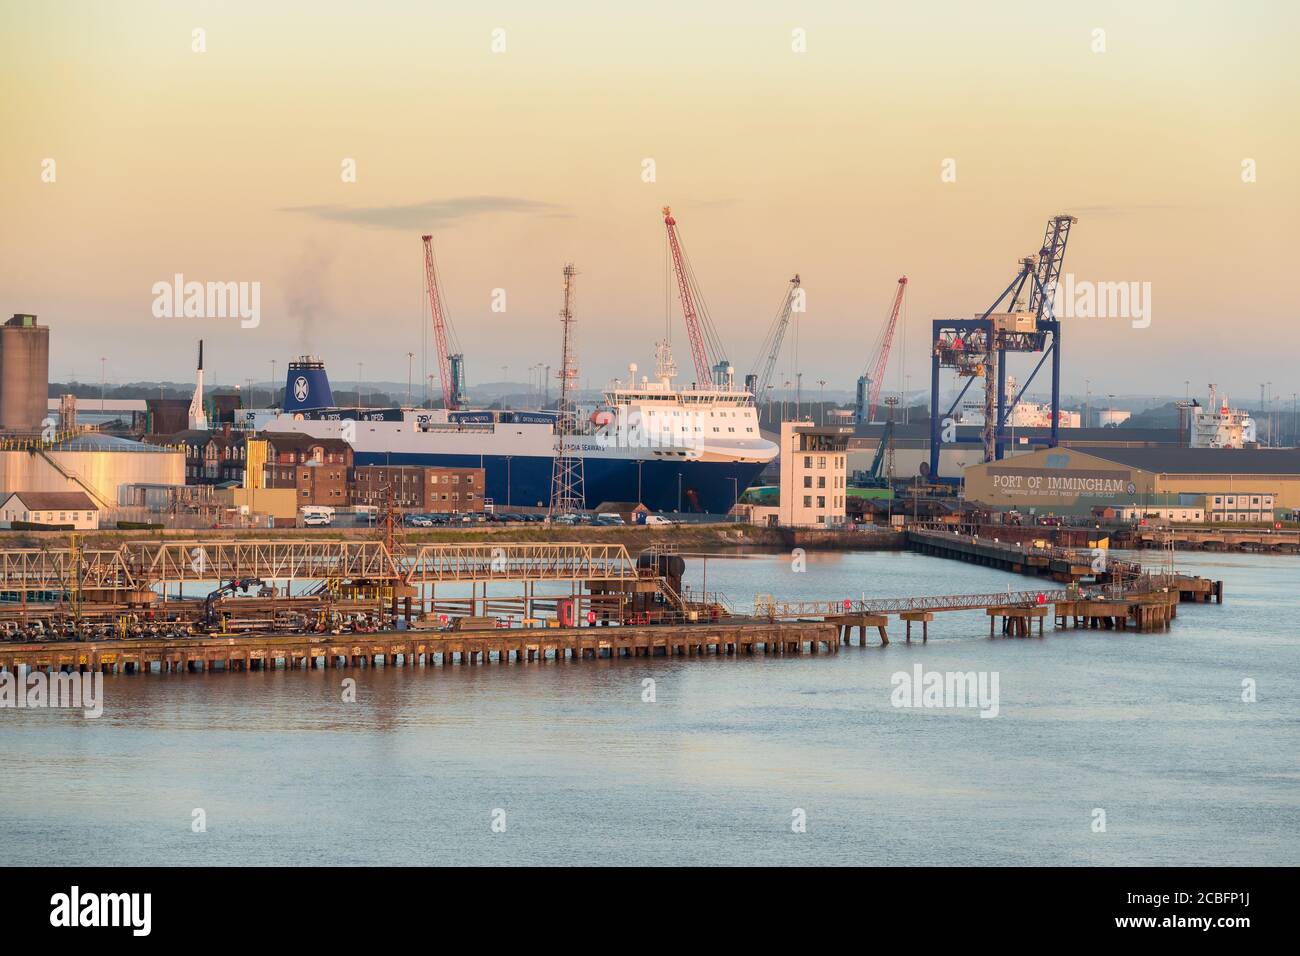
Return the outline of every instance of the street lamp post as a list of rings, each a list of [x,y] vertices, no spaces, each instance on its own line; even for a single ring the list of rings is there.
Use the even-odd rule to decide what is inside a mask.
[[[825,407],[824,406],[824,387],[827,382],[825,379],[818,379],[819,389],[819,414],[820,424],[824,426]]]
[[[106,357],[100,357],[101,367],[101,414],[103,414],[105,409],[105,382],[106,374],[105,370],[106,366]]]
[[[410,408],[412,401],[412,387],[413,365],[414,352],[408,351],[408,378],[407,405]]]

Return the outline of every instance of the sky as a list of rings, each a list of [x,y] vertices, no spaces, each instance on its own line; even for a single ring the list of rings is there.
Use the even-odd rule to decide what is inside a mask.
[[[1293,227],[1300,209],[1300,75],[1292,58],[1300,7],[1292,3],[697,3],[201,2],[2,2],[0,128],[0,311],[37,313],[51,328],[51,378],[97,381],[119,382],[190,378],[197,339],[205,339],[209,381],[263,380],[301,352],[321,355],[337,379],[404,380],[433,372],[420,233],[434,234],[442,289],[471,383],[527,379],[532,365],[559,366],[562,266],[575,262],[577,339],[583,381],[596,388],[635,362],[646,372],[668,324],[680,368],[692,364],[674,289],[668,288],[662,206],[670,204],[714,322],[739,376],[749,369],[795,271],[808,296],[775,375],[847,390],[866,368],[900,274],[910,283],[886,384],[927,387],[930,321],[982,313],[1039,245],[1049,215],[1077,215],[1064,267],[1080,283],[1124,282],[1149,291],[1149,318],[1076,316],[1063,321],[1063,388],[1072,393],[1203,393],[1207,382],[1253,402],[1262,383],[1285,399],[1298,389]],[[186,281],[259,283],[260,313],[256,328],[233,317],[156,317],[154,284]]]

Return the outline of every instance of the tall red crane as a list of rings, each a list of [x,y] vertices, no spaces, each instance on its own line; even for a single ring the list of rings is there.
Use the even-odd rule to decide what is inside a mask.
[[[665,206],[662,210],[678,286],[684,320],[686,325],[696,372],[698,385],[705,387],[713,383],[713,373],[708,348],[710,339],[720,358],[722,351],[709,319],[688,261],[683,253],[674,218],[669,207]]]
[[[878,404],[893,338],[908,279],[904,276],[899,278],[896,292],[888,320],[879,343],[874,365],[868,375],[869,393],[866,421],[872,421]]]
[[[438,286],[432,244],[432,235],[423,235],[426,282],[435,340],[441,389],[445,408],[451,411],[459,407],[452,380],[450,351],[448,345],[447,322],[443,312],[441,296]]]

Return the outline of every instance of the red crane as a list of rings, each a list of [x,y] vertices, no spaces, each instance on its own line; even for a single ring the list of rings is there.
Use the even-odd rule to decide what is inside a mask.
[[[899,278],[896,292],[889,318],[879,343],[874,365],[868,375],[869,389],[868,407],[866,421],[872,421],[878,404],[893,338],[908,279],[904,276]]]
[[[693,289],[693,277],[681,247],[676,228],[676,221],[671,214],[670,207],[666,206],[662,210],[679,290],[684,320],[686,325],[699,387],[707,387],[713,383],[712,367],[706,345],[706,335],[710,330],[707,324],[707,316],[702,320],[696,306],[696,295]]]
[[[441,297],[438,286],[432,244],[432,235],[423,235],[426,282],[435,339],[440,381],[445,409],[453,410],[459,407],[453,392],[450,355],[448,344],[447,324],[443,311]]]

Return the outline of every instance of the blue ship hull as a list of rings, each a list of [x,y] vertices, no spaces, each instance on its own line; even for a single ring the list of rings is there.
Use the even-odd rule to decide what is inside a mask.
[[[683,462],[585,457],[583,461],[586,508],[593,509],[605,502],[643,502],[650,510],[725,514],[764,468],[762,464],[734,462]],[[552,457],[430,454],[424,453],[358,453],[354,455],[355,465],[398,465],[485,468],[485,495],[493,500],[496,510],[508,510],[512,507],[545,507],[550,500],[553,466]]]

